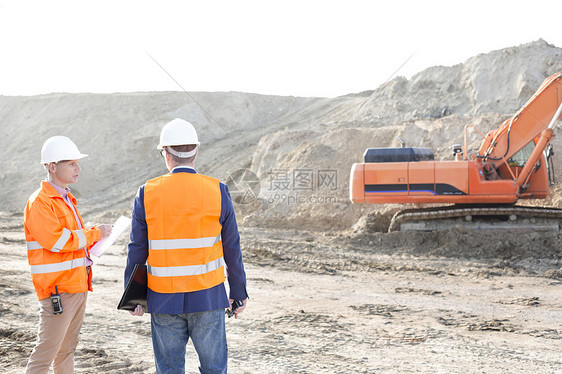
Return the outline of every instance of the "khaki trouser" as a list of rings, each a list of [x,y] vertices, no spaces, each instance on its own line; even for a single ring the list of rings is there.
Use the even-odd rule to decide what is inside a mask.
[[[36,345],[30,356],[26,369],[26,374],[39,374],[47,373],[52,362],[54,374],[70,374],[74,372],[74,353],[77,345],[86,307],[87,292],[74,294],[66,293],[61,293],[61,302],[63,309],[63,313],[58,315],[54,315],[50,298],[40,300],[40,321]]]

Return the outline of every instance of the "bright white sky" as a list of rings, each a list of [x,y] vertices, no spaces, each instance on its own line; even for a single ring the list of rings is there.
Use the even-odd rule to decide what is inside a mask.
[[[0,0],[0,95],[31,95],[55,92],[98,92],[177,91],[182,89],[167,75],[166,70],[186,91],[235,91],[279,95],[332,97],[376,88],[399,69],[398,74],[408,78],[425,68],[436,65],[452,66],[478,54],[543,39],[562,48],[562,30],[560,26],[560,1],[476,0],[459,2],[431,0],[417,1],[310,0],[164,1],[125,0],[99,1],[52,1]]]

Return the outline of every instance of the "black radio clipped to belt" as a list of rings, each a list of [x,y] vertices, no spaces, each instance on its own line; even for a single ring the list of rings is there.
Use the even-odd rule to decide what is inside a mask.
[[[56,293],[54,294],[50,293],[50,297],[53,309],[53,314],[57,315],[63,313],[63,309],[60,295],[58,291],[58,287],[56,285],[55,288]]]

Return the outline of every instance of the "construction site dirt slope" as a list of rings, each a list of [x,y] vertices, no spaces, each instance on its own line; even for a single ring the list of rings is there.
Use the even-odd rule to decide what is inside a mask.
[[[80,182],[71,186],[85,220],[92,224],[113,222],[120,215],[130,216],[133,199],[140,184],[167,171],[156,149],[161,126],[178,116],[194,123],[202,140],[196,170],[227,182],[234,200],[248,274],[248,286],[252,299],[242,319],[227,322],[232,373],[448,372],[555,372],[559,370],[562,341],[562,237],[559,232],[499,231],[471,231],[459,224],[438,232],[386,232],[391,216],[404,205],[352,205],[349,200],[349,170],[368,147],[400,146],[397,135],[409,146],[432,148],[437,159],[451,159],[451,145],[463,143],[464,126],[473,123],[483,134],[495,128],[524,104],[547,77],[562,70],[562,49],[541,40],[478,55],[458,65],[430,67],[408,79],[399,76],[370,91],[332,98],[284,97],[232,92],[158,92],[99,94],[52,94],[28,97],[0,97],[0,204],[0,294],[10,303],[0,306],[0,365],[10,373],[21,372],[35,340],[37,313],[26,257],[21,214],[27,199],[45,176],[39,153],[42,143],[52,135],[67,135],[90,157],[81,160]],[[110,373],[153,373],[149,318],[135,318],[114,308],[121,294],[127,235],[94,265],[94,284],[76,359],[78,373]],[[562,181],[562,176],[562,140],[560,136],[553,138],[556,180]],[[562,208],[562,189],[558,183],[547,200],[527,203]],[[476,150],[482,139],[473,131],[468,138],[469,149]],[[197,370],[190,350],[190,372]]]
[[[0,97],[0,122],[4,131],[0,141],[0,170],[2,211],[21,212],[28,196],[36,189],[44,175],[39,159],[39,151],[44,140],[52,135],[63,134],[73,139],[82,151],[91,156],[82,161],[83,169],[80,180],[73,188],[86,212],[105,215],[127,212],[138,187],[148,179],[166,172],[156,149],[160,128],[170,119],[182,117],[196,124],[202,143],[197,169],[229,183],[234,197],[240,197],[239,220],[245,224],[326,230],[349,228],[368,212],[389,210],[386,206],[365,207],[352,205],[348,198],[349,171],[352,164],[361,161],[363,151],[369,147],[400,146],[395,137],[400,136],[408,145],[431,148],[439,159],[451,158],[451,145],[463,143],[464,125],[473,124],[484,133],[496,127],[506,118],[516,112],[535,91],[546,76],[562,70],[562,50],[541,40],[472,57],[464,63],[449,67],[432,67],[408,79],[396,77],[373,91],[332,98],[277,97],[242,93],[160,92],[124,94],[55,94],[27,97]],[[475,131],[469,134],[469,144],[476,149],[482,140]],[[560,200],[556,193],[547,204],[559,205]],[[557,151],[554,161],[560,161],[562,156]],[[561,140],[557,137],[553,142],[556,147]],[[243,175],[241,168],[252,172]]]

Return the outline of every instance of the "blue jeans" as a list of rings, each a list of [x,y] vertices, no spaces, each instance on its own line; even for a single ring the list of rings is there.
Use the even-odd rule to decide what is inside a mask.
[[[185,374],[185,358],[187,341],[191,338],[199,358],[200,365],[199,370],[201,374],[226,374],[228,353],[225,329],[225,314],[224,309],[217,309],[212,311],[181,314],[151,314],[151,326],[153,347],[157,374]]]

